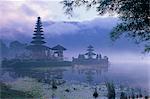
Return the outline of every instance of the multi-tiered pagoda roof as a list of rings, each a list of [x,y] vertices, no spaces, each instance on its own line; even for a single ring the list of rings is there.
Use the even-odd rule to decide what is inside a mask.
[[[35,28],[33,36],[34,35],[32,38],[31,45],[27,46],[27,50],[28,48],[31,52],[31,58],[34,59],[47,59],[49,55],[47,55],[47,52],[51,49],[43,44],[47,43],[44,41],[44,36],[43,32],[42,28],[43,30],[42,25],[41,18],[39,17],[38,16],[37,21]]]
[[[33,38],[32,36],[31,46],[30,44],[27,48],[30,50],[45,50],[50,48],[44,45],[46,42],[44,40],[44,36],[43,32],[42,28],[43,30],[42,25],[41,18],[39,17],[38,16],[36,26],[34,32],[36,33],[32,34],[35,36]]]
[[[93,58],[94,55],[97,55],[92,51],[94,51],[94,47],[90,45],[89,45],[87,50],[88,52],[84,54],[87,55],[89,59]]]
[[[67,49],[60,45],[57,45],[53,47],[52,50],[59,50],[64,51],[62,50],[67,50]]]

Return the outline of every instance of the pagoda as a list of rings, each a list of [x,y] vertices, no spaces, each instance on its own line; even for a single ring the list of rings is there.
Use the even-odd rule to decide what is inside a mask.
[[[47,52],[49,52],[50,48],[44,45],[46,42],[44,40],[43,34],[44,35],[42,32],[43,32],[42,28],[43,30],[42,25],[41,18],[39,17],[38,16],[37,21],[34,32],[36,32],[32,35],[34,35],[32,38],[31,45],[27,46],[27,49],[29,49],[31,53],[31,58],[34,59],[46,59],[48,55],[47,56]]]
[[[94,50],[93,46],[89,45],[87,50],[88,52],[84,54],[87,55],[88,59],[92,59],[93,57],[93,56],[97,55],[93,52]]]
[[[102,57],[101,54],[95,53],[94,52],[94,47],[90,45],[89,45],[87,49],[87,52],[84,54],[79,54],[77,58],[73,58],[75,57],[71,58],[74,59],[72,61],[74,65],[80,65],[78,66],[84,65],[82,66],[86,65],[85,66],[91,65],[89,66],[98,66],[107,67],[109,62],[108,59],[108,57],[106,56]]]
[[[72,66],[72,62],[67,60],[64,60],[64,57],[63,52],[67,49],[60,45],[55,46],[51,48],[50,48],[47,46],[45,46],[44,36],[43,31],[41,19],[42,18],[38,17],[37,20],[35,27],[35,29],[33,35],[32,40],[29,45],[26,45],[25,47],[28,51],[27,50],[27,54],[25,58],[21,58],[19,59],[18,57],[14,59],[6,60],[5,60],[2,62],[3,66],[8,67],[6,66],[10,67],[10,66],[14,67],[18,66],[16,67],[22,67],[26,66],[27,67],[36,66],[34,67],[39,66]],[[20,57],[24,56],[23,57],[25,56],[24,54]],[[15,43],[16,45],[16,42]]]

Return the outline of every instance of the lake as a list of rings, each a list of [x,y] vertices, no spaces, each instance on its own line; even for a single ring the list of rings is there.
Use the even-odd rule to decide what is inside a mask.
[[[10,71],[14,73],[9,73],[14,76],[12,77],[17,77],[28,76],[39,79],[54,79],[63,80],[69,83],[70,82],[80,82],[87,83],[93,85],[106,82],[107,81],[114,82],[115,84],[119,84],[135,88],[140,88],[144,89],[149,90],[150,82],[149,74],[150,68],[148,64],[115,64],[111,63],[108,67],[92,66],[79,66],[61,67],[44,67],[28,69],[23,69],[25,68],[13,70],[4,69],[3,72]]]

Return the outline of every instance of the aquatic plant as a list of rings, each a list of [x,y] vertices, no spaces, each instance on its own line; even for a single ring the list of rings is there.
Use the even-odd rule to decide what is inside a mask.
[[[115,99],[116,93],[115,92],[115,88],[114,84],[110,82],[107,82],[105,83],[108,91],[107,97],[109,98],[107,99]]]

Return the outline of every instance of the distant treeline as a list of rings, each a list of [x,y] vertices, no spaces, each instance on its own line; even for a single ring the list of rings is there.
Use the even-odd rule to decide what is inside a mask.
[[[0,39],[0,44],[1,58],[12,58],[16,57],[14,58],[21,57],[26,57],[28,54],[28,50],[26,50],[26,48],[27,44],[19,42],[20,41],[13,41],[8,44],[8,45],[1,40]]]

